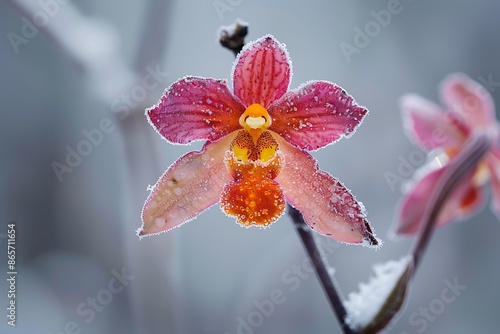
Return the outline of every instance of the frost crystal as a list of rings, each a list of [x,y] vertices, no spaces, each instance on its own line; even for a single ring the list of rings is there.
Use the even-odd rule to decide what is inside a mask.
[[[404,272],[408,264],[411,260],[411,256],[406,256],[397,261],[392,260],[382,264],[378,264],[373,266],[375,277],[371,277],[368,283],[359,283],[359,292],[353,292],[349,293],[348,298],[344,303],[348,313],[346,319],[346,323],[352,328],[362,328],[371,322],[380,310],[382,306]]]

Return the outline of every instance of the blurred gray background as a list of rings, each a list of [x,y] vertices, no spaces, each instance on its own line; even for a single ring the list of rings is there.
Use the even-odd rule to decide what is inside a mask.
[[[265,230],[242,228],[215,206],[176,230],[139,241],[134,232],[140,225],[140,211],[150,185],[182,154],[201,147],[201,142],[188,147],[171,145],[162,140],[147,123],[142,110],[158,101],[163,89],[179,78],[189,74],[229,79],[234,56],[216,43],[216,29],[239,18],[250,23],[248,42],[269,33],[287,45],[293,64],[292,89],[310,79],[325,79],[341,85],[371,112],[353,137],[313,153],[322,168],[340,179],[367,208],[369,220],[385,244],[379,251],[327,242],[331,250],[328,257],[345,294],[356,289],[359,282],[368,280],[374,264],[402,257],[412,245],[413,239],[391,240],[388,235],[400,194],[400,182],[391,187],[385,178],[388,172],[398,175],[399,162],[420,150],[404,136],[398,103],[401,94],[415,92],[438,102],[438,84],[449,72],[464,72],[474,79],[500,80],[500,3],[496,1],[400,1],[399,5],[386,1],[191,0],[187,1],[41,1],[1,1],[0,6],[0,153],[2,158],[0,177],[0,256],[2,277],[6,277],[6,234],[9,221],[17,224],[17,327],[8,326],[5,315],[1,316],[0,333],[341,333],[315,275],[295,275],[291,269],[303,266],[306,255],[287,215]],[[479,215],[436,232],[416,278],[406,308],[389,333],[498,333],[500,223],[487,206]],[[356,29],[372,28],[368,42],[346,58],[340,45],[355,45]],[[86,154],[58,178],[53,167],[54,161],[65,165],[68,152],[79,148]],[[442,290],[454,280],[467,287],[449,304],[440,303]],[[284,300],[265,315],[257,308],[277,290],[282,292]],[[398,9],[381,25],[373,13],[390,8]],[[0,304],[6,315],[7,285],[2,278]],[[86,133],[100,131],[91,147],[85,147]],[[500,102],[499,85],[490,87],[497,106]],[[422,316],[422,309],[431,307],[430,317]],[[25,22],[39,23],[37,33]]]

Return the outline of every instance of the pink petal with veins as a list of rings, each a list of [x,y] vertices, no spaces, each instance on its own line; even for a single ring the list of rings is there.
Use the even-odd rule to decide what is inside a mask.
[[[465,141],[470,131],[467,126],[464,125],[456,114],[448,112],[444,112],[435,104],[414,94],[407,94],[401,100],[401,106],[404,125],[408,136],[414,140],[420,146],[429,150],[439,147],[450,148],[456,148],[461,146]]]
[[[468,124],[472,127],[479,127],[488,126],[495,122],[495,114],[493,102],[491,97],[487,90],[481,85],[474,81],[464,74],[458,73],[449,76],[442,81],[441,89],[442,99],[451,110],[456,113],[462,118],[464,123]]]
[[[361,123],[368,111],[367,109],[357,104],[354,99],[350,96],[340,87],[332,83],[324,81],[312,81],[292,91],[288,92],[280,99],[269,106],[268,111],[273,120],[270,129],[278,133],[286,140],[294,146],[307,150],[314,150],[334,142],[344,137],[349,137]]]
[[[284,154],[285,160],[282,170],[276,179],[283,189],[287,201],[301,212],[306,222],[312,229],[337,241],[354,244],[363,244],[369,246],[377,246],[380,242],[375,236],[368,221],[362,204],[357,201],[347,188],[329,174],[318,169],[317,161],[308,153],[289,144],[278,135],[273,134],[279,145],[280,151]]]
[[[261,104],[265,109],[274,101],[280,98],[288,89],[291,77],[291,63],[285,47],[281,44],[271,35],[267,35],[251,43],[247,44],[239,54],[235,62],[232,75],[234,88],[234,93],[246,107],[256,103]]]
[[[232,179],[224,164],[224,155],[235,136],[236,132],[218,141],[206,143],[201,151],[191,152],[178,159],[161,177],[155,185],[142,210],[142,227],[138,232],[139,236],[155,234],[175,228],[192,219],[209,207],[219,201],[223,186]]]
[[[165,91],[158,104],[147,110],[146,114],[151,125],[167,140],[174,143],[185,144],[195,140],[208,140],[215,141],[241,127],[238,121],[240,115],[244,112],[244,108],[229,90],[225,80],[218,80],[209,78],[191,77],[186,77],[174,83]]]

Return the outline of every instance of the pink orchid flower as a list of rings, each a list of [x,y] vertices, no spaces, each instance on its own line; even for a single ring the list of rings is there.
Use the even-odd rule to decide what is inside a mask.
[[[142,213],[143,226],[137,233],[142,236],[170,230],[194,218],[205,209],[220,201],[222,210],[228,215],[235,217],[240,225],[265,227],[278,219],[284,213],[286,201],[299,210],[310,227],[322,234],[344,243],[378,244],[362,206],[340,182],[325,172],[318,170],[317,161],[305,150],[315,150],[352,134],[367,113],[367,109],[360,106],[339,86],[325,81],[312,81],[293,91],[288,91],[292,73],[290,59],[284,46],[271,36],[267,35],[245,47],[237,57],[232,71],[233,93],[229,89],[225,80],[196,77],[186,77],[172,84],[165,92],[158,103],[146,111],[149,122],[166,141],[178,144],[187,144],[195,140],[207,140],[202,150],[188,153],[172,164],[155,185],[144,206]]]
[[[418,174],[424,175],[411,186],[411,190],[403,198],[398,215],[396,233],[406,235],[414,234],[419,231],[424,213],[433,192],[440,179],[447,169],[447,162],[452,160],[460,151],[468,140],[476,133],[484,133],[491,139],[489,151],[466,180],[460,184],[450,196],[440,213],[437,222],[437,226],[442,226],[453,221],[466,218],[479,210],[485,202],[484,185],[491,178],[492,192],[492,209],[500,218],[500,127],[495,118],[495,111],[493,102],[490,95],[484,87],[462,74],[452,74],[441,83],[441,93],[444,109],[416,95],[408,95],[402,98],[402,112],[408,135],[422,148],[428,150],[438,150],[442,154],[435,157],[442,166],[435,168],[430,168],[426,165]]]

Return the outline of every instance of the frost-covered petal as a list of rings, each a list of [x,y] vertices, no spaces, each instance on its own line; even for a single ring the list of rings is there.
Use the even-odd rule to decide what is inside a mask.
[[[289,144],[278,135],[273,135],[278,142],[280,151],[284,154],[284,164],[282,170],[276,179],[283,189],[287,201],[301,212],[307,224],[319,233],[328,236],[337,241],[346,243],[371,245],[375,246],[379,244],[379,240],[375,236],[368,221],[362,204],[357,201],[347,188],[329,174],[318,169],[317,161],[308,153]]]
[[[139,236],[154,234],[172,229],[194,218],[207,208],[219,201],[223,187],[231,178],[224,164],[224,154],[237,133],[234,133],[216,142],[208,142],[201,151],[191,152],[178,159],[159,179],[145,203],[142,213],[143,226],[138,232]]]
[[[461,146],[467,137],[469,132],[468,127],[463,124],[459,117],[452,113],[445,113],[435,104],[415,94],[407,94],[401,100],[401,106],[404,125],[408,136],[414,140],[418,145],[429,150],[439,147],[449,148],[453,148]]]
[[[396,217],[396,233],[403,235],[411,235],[417,233],[422,226],[424,217],[437,187],[439,185],[449,166],[445,165],[428,173],[419,180],[414,183],[411,189],[403,198]],[[441,209],[437,221],[436,226],[443,226],[457,219],[470,214],[476,210],[482,202],[483,197],[481,193],[474,188],[472,184],[472,172],[451,194],[446,202]]]
[[[441,88],[442,99],[451,110],[456,113],[462,118],[464,122],[474,127],[478,127],[489,126],[495,122],[495,114],[493,102],[491,97],[487,90],[481,85],[474,81],[464,74],[457,73],[449,76],[443,80]]]
[[[253,42],[248,43],[239,54],[235,62],[232,76],[234,88],[234,93],[247,108],[252,104],[257,103],[267,108],[272,102],[280,98],[288,89],[291,77],[291,63],[285,47],[281,44],[271,35],[267,35]]]
[[[350,96],[340,87],[332,83],[324,81],[312,81],[295,90],[287,92],[283,97],[273,103],[268,109],[273,121],[270,129],[278,133],[287,141],[297,147],[307,150],[315,150],[352,134],[362,121],[369,110],[357,104],[354,99]]]
[[[175,82],[165,91],[157,105],[147,109],[146,114],[150,123],[164,138],[173,143],[185,144],[195,140],[209,140],[214,141],[232,132],[240,127],[238,120],[240,115],[244,112],[244,108],[229,90],[225,80],[218,80],[210,78],[186,77]]]

